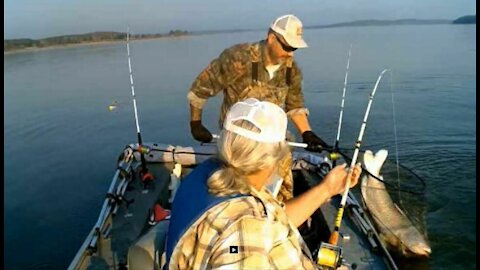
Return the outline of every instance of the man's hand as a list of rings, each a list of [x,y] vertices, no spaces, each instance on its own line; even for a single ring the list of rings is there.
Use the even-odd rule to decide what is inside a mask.
[[[190,124],[191,133],[194,138],[198,141],[205,143],[211,142],[213,138],[213,137],[209,130],[202,125],[201,120],[196,120],[198,121],[191,121]]]
[[[331,149],[332,147],[330,146],[314,133],[311,131],[304,131],[302,135],[303,143],[305,143],[308,145],[306,149],[308,151],[316,152],[320,152],[326,148]]]

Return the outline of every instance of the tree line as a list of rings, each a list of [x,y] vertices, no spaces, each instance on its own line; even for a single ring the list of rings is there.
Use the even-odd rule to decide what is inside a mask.
[[[73,44],[77,44],[95,42],[115,41],[126,40],[126,33],[120,32],[93,32],[95,33],[90,33],[74,35],[65,35],[40,39],[14,39],[4,40],[4,52],[21,49],[36,48],[41,48],[53,46],[59,46]],[[139,34],[130,36],[131,39],[145,39],[167,37],[181,36],[188,35],[189,31],[176,30],[172,30],[166,34]]]

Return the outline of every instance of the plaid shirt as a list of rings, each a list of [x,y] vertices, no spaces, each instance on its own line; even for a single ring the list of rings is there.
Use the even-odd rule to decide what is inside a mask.
[[[199,218],[186,232],[180,239],[172,255],[169,266],[170,270],[177,269],[317,269],[311,258],[311,254],[297,229],[290,224],[283,208],[272,196],[268,190],[264,189],[260,191],[252,191],[250,196],[232,199],[222,203],[210,209]]]

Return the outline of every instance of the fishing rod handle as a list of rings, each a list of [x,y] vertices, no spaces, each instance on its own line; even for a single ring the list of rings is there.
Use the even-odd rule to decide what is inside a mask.
[[[329,239],[328,243],[332,245],[337,245],[339,236],[339,232],[337,231],[333,231],[330,236]]]
[[[301,148],[306,148],[309,146],[305,143],[303,143],[293,142],[287,141],[287,143],[289,146]],[[215,139],[219,139],[220,137],[220,135],[216,134],[212,134],[212,137]]]
[[[339,207],[335,221],[334,226],[335,224],[334,230],[331,234],[329,238],[329,244],[336,245],[337,245],[339,234],[339,230],[343,216],[344,209],[344,205],[343,205]]]
[[[309,145],[305,143],[291,142],[287,141],[287,143],[289,146],[301,148],[307,148],[308,146]]]
[[[334,230],[330,236],[329,241],[330,244],[335,245],[337,244],[339,233],[339,229],[341,226],[341,220],[342,222],[345,207],[348,196],[351,179],[353,175],[353,168],[351,167],[348,172],[347,177],[346,187],[344,192],[343,192],[340,204],[334,223]]]

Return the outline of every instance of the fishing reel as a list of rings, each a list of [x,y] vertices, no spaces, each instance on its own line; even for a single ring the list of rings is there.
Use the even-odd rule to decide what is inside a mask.
[[[320,269],[327,270],[332,270],[336,269],[342,265],[343,261],[342,252],[342,248],[325,242],[321,242],[318,252],[317,259],[317,263],[320,267]]]
[[[333,162],[336,162],[337,160],[340,156],[340,154],[334,151],[335,152],[331,152],[328,154],[328,158]]]
[[[328,158],[330,157],[324,157],[322,161],[316,166],[315,170],[322,178],[327,175],[329,171],[333,168],[333,165],[331,159]]]
[[[144,145],[141,145],[143,146],[137,148],[137,151],[142,154],[146,154],[150,153],[151,149],[151,148]]]
[[[153,175],[147,170],[145,170],[142,168],[139,173],[139,174],[141,178],[142,182],[146,183],[147,182],[153,181],[154,179]]]
[[[149,172],[146,166],[146,162],[144,156],[144,155],[149,153],[151,150],[150,148],[140,144],[137,144],[137,151],[140,155],[141,163],[141,168],[139,172],[139,175],[141,180],[144,184],[144,189],[148,189],[147,188],[148,183],[152,182],[154,179],[153,175]]]
[[[348,269],[353,269],[353,270],[357,268],[357,264],[355,263],[350,264],[346,262],[342,255],[342,249],[341,247],[329,244],[330,243],[321,242],[318,252],[317,257],[317,265],[323,270],[333,270],[338,268],[342,266],[348,267]]]
[[[332,167],[335,167],[337,164],[337,162],[342,156],[337,147],[334,147],[331,152],[329,152],[327,156],[330,161],[331,161]]]
[[[130,147],[127,146],[122,153],[121,153],[117,159],[117,163],[120,163],[122,161],[125,163],[127,163],[132,160],[134,156],[133,151]]]

